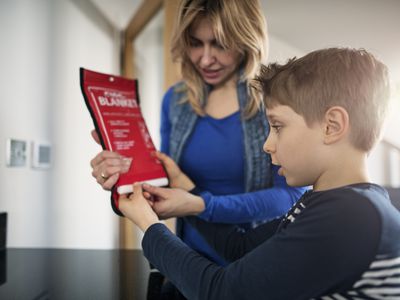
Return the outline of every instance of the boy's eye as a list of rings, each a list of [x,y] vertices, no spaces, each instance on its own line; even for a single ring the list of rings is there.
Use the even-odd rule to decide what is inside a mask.
[[[271,127],[274,131],[274,132],[278,134],[280,131],[282,127],[281,125],[271,125]]]

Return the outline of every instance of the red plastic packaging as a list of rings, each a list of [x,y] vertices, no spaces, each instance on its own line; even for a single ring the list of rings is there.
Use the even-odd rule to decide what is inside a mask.
[[[163,186],[168,185],[168,177],[162,165],[151,153],[156,150],[148,130],[139,105],[138,84],[137,80],[128,79],[123,77],[100,73],[81,68],[80,73],[81,88],[86,104],[94,123],[95,128],[99,136],[103,149],[117,152],[125,157],[132,158],[131,167],[127,173],[120,174],[119,180],[114,187],[112,193],[112,207],[117,214],[122,215],[118,208],[118,200],[119,194],[126,194],[132,192],[132,184],[136,182],[145,182],[157,186]]]

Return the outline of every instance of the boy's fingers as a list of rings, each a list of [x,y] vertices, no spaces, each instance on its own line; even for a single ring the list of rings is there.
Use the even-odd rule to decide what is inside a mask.
[[[138,195],[140,194],[141,196],[142,192],[142,184],[140,183],[134,183],[133,186],[133,195]]]
[[[118,201],[122,200],[126,200],[128,198],[128,194],[121,194],[120,196],[119,194]]]

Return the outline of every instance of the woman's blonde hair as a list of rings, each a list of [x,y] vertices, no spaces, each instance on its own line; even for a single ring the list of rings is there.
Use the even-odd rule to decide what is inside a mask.
[[[205,85],[203,80],[200,75],[196,70],[189,57],[187,49],[190,47],[190,31],[192,24],[200,18],[207,17],[211,22],[215,36],[217,41],[223,48],[239,52],[243,58],[243,62],[240,66],[243,70],[239,79],[246,81],[248,85],[251,80],[257,75],[260,65],[267,57],[267,25],[258,0],[182,0],[180,4],[178,16],[172,40],[171,52],[174,60],[180,62],[181,73],[186,83],[188,98],[183,100],[184,102],[188,101],[196,113],[200,115],[204,115],[204,95]],[[259,100],[254,90],[248,88],[249,94],[249,101],[245,110],[245,117],[250,117],[257,112]]]

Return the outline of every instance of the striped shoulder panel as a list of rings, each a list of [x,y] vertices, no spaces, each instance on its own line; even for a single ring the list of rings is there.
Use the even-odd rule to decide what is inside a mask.
[[[349,291],[342,293],[337,293],[330,295],[328,295],[318,298],[324,300],[342,300],[351,299],[355,300],[360,299],[377,299],[396,300],[400,300],[400,255],[387,257],[378,256],[371,264],[369,268],[363,273],[361,277],[353,286]]]

